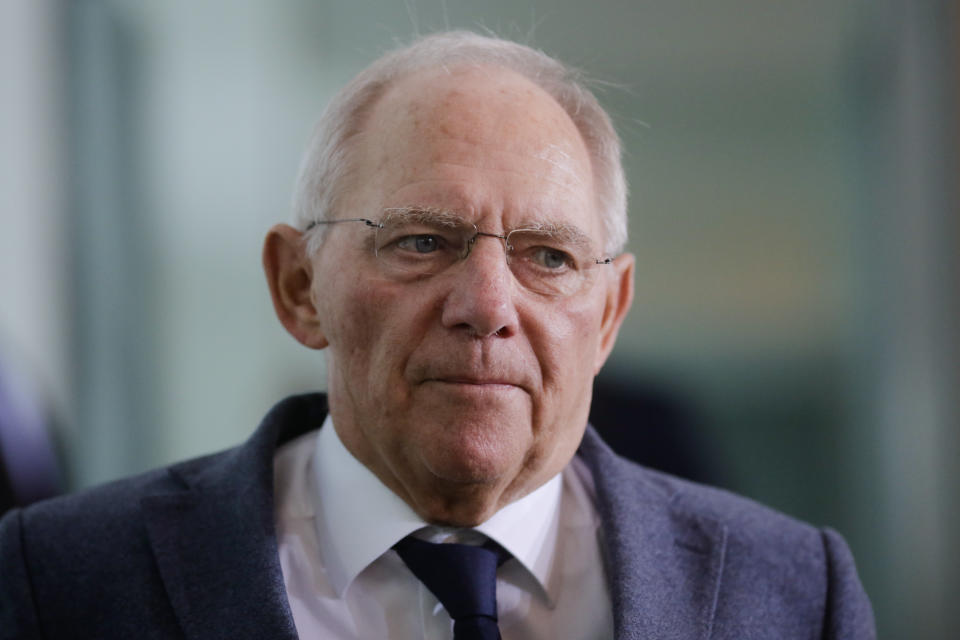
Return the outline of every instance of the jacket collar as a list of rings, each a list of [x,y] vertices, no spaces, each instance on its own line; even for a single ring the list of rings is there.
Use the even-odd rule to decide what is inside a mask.
[[[578,453],[588,465],[595,482],[598,508],[603,524],[606,566],[614,612],[615,637],[619,639],[707,639],[711,633],[726,551],[727,529],[721,522],[702,516],[684,503],[686,497],[675,480],[628,462],[613,453],[589,426]]]
[[[199,640],[272,638],[294,640],[297,636],[287,599],[278,554],[273,515],[273,454],[280,444],[321,425],[327,408],[324,396],[317,394],[288,398],[273,408],[247,443],[222,455],[202,458],[172,467],[169,472],[184,486],[182,491],[145,497],[141,502],[145,523],[160,573],[176,615],[188,639]]]

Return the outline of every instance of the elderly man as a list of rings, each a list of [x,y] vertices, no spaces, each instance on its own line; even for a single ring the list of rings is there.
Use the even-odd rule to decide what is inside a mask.
[[[0,635],[4,638],[500,638],[869,638],[874,636],[871,611],[843,539],[728,494],[640,468],[615,456],[586,425],[593,379],[607,357],[632,300],[633,257],[620,253],[626,237],[625,191],[617,137],[594,97],[558,62],[518,44],[463,33],[432,35],[385,57],[360,74],[327,108],[305,160],[298,189],[296,226],[277,225],[267,235],[262,258],[277,316],[302,345],[327,351],[328,398],[317,394],[286,399],[269,414],[253,437],[239,448],[12,513],[0,525]]]

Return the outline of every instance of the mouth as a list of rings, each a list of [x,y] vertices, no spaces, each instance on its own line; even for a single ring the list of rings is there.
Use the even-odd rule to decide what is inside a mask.
[[[447,357],[439,356],[428,361],[420,360],[409,369],[406,377],[414,386],[421,385],[463,394],[475,395],[479,393],[499,393],[518,391],[531,394],[536,386],[531,378],[528,367],[519,362],[502,358],[495,362],[484,362],[475,360],[489,360],[485,358],[471,359],[467,361],[450,361],[455,359],[448,355]]]
[[[424,382],[467,387],[490,388],[519,388],[521,386],[510,381],[496,378],[484,378],[462,377],[452,376],[454,377],[431,378],[424,381]]]

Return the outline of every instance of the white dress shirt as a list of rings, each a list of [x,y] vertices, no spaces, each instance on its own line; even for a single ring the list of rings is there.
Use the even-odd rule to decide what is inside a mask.
[[[281,567],[294,622],[301,639],[408,639],[451,640],[452,620],[434,596],[408,569],[391,546],[406,536],[429,525],[344,448],[328,416],[323,427],[282,446],[275,455],[275,513]],[[497,595],[500,628],[503,639],[597,639],[613,637],[612,610],[601,557],[599,518],[594,505],[592,478],[582,462],[575,458],[565,470],[532,493],[506,506],[475,529],[500,544],[514,556],[498,570]],[[431,528],[421,533],[441,538],[448,531]]]

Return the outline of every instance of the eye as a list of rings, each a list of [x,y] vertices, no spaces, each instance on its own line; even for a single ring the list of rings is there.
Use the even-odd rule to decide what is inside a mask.
[[[436,252],[440,247],[440,241],[436,235],[418,234],[420,235],[409,235],[402,237],[396,241],[397,248],[407,251],[411,251],[422,254]]]
[[[549,247],[538,247],[530,253],[533,261],[538,265],[550,270],[559,270],[573,265],[573,259],[569,254],[561,250]]]

